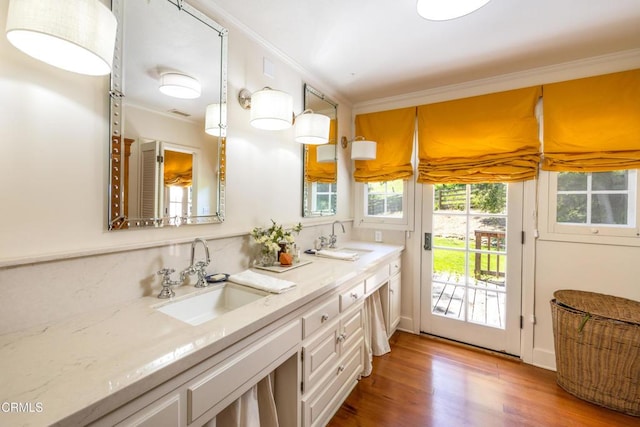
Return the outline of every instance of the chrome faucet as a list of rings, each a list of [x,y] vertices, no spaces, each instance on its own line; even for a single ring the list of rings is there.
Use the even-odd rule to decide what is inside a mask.
[[[336,246],[337,241],[337,237],[335,233],[335,223],[339,224],[342,228],[343,234],[346,233],[344,225],[339,221],[337,220],[332,223],[332,232],[330,236],[329,237],[329,248],[335,248]]]
[[[206,268],[210,263],[210,255],[208,246],[205,240],[201,238],[197,238],[192,242],[191,249],[191,255],[190,266],[184,270],[187,275],[197,274],[198,280],[195,287],[206,287],[208,283],[206,281]],[[204,248],[205,254],[205,260],[201,261],[195,262],[195,253],[196,247],[198,243],[201,243]]]
[[[191,248],[191,252],[190,265],[179,273],[179,280],[175,281],[171,280],[171,274],[175,272],[175,269],[169,268],[164,268],[158,271],[157,274],[162,276],[162,289],[158,297],[162,299],[173,297],[175,294],[171,287],[178,286],[184,283],[187,278],[194,274],[198,276],[198,280],[195,287],[206,287],[208,284],[206,280],[206,268],[210,263],[210,255],[208,246],[205,240],[197,237],[192,243]],[[204,248],[205,254],[205,260],[201,261],[195,262],[195,251],[198,243],[201,243]]]

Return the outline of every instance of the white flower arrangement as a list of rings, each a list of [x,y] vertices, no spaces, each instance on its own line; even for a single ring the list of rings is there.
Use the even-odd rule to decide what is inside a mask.
[[[271,220],[272,224],[269,228],[265,229],[261,227],[252,228],[251,235],[257,243],[261,245],[262,249],[262,252],[276,252],[280,250],[280,244],[284,243],[288,246],[295,242],[294,233],[298,235],[302,228],[302,224],[299,223],[291,229],[286,229],[281,225],[277,224],[274,220]]]

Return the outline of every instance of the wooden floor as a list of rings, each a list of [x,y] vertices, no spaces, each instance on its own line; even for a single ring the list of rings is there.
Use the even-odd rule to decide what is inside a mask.
[[[367,427],[470,426],[488,427],[507,426],[573,426],[577,427],[600,426],[640,426],[640,418],[626,415],[594,405],[574,397],[557,386],[554,372],[528,365],[515,360],[460,346],[427,337],[398,332],[391,339],[391,353],[374,359],[373,375],[361,380],[329,424],[330,427],[357,426]]]

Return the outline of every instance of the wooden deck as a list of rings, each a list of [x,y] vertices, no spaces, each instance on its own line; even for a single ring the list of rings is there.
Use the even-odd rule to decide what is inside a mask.
[[[499,328],[505,328],[505,316],[506,294],[503,284],[477,280],[469,278],[467,283],[474,283],[474,286],[465,286],[464,277],[457,278],[446,275],[434,275],[432,282],[432,313],[440,315]],[[465,319],[465,292],[468,296],[467,311],[467,319]]]

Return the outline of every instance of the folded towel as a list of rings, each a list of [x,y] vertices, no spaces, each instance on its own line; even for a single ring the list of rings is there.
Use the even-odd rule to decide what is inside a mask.
[[[282,293],[296,286],[296,283],[289,281],[276,278],[262,274],[256,273],[250,270],[245,270],[245,271],[235,274],[230,275],[228,279],[230,281],[257,289],[273,293]]]
[[[354,261],[358,259],[359,257],[358,253],[354,252],[350,252],[344,251],[345,252],[338,251],[324,250],[320,250],[316,252],[317,256],[325,257],[335,259]]]

